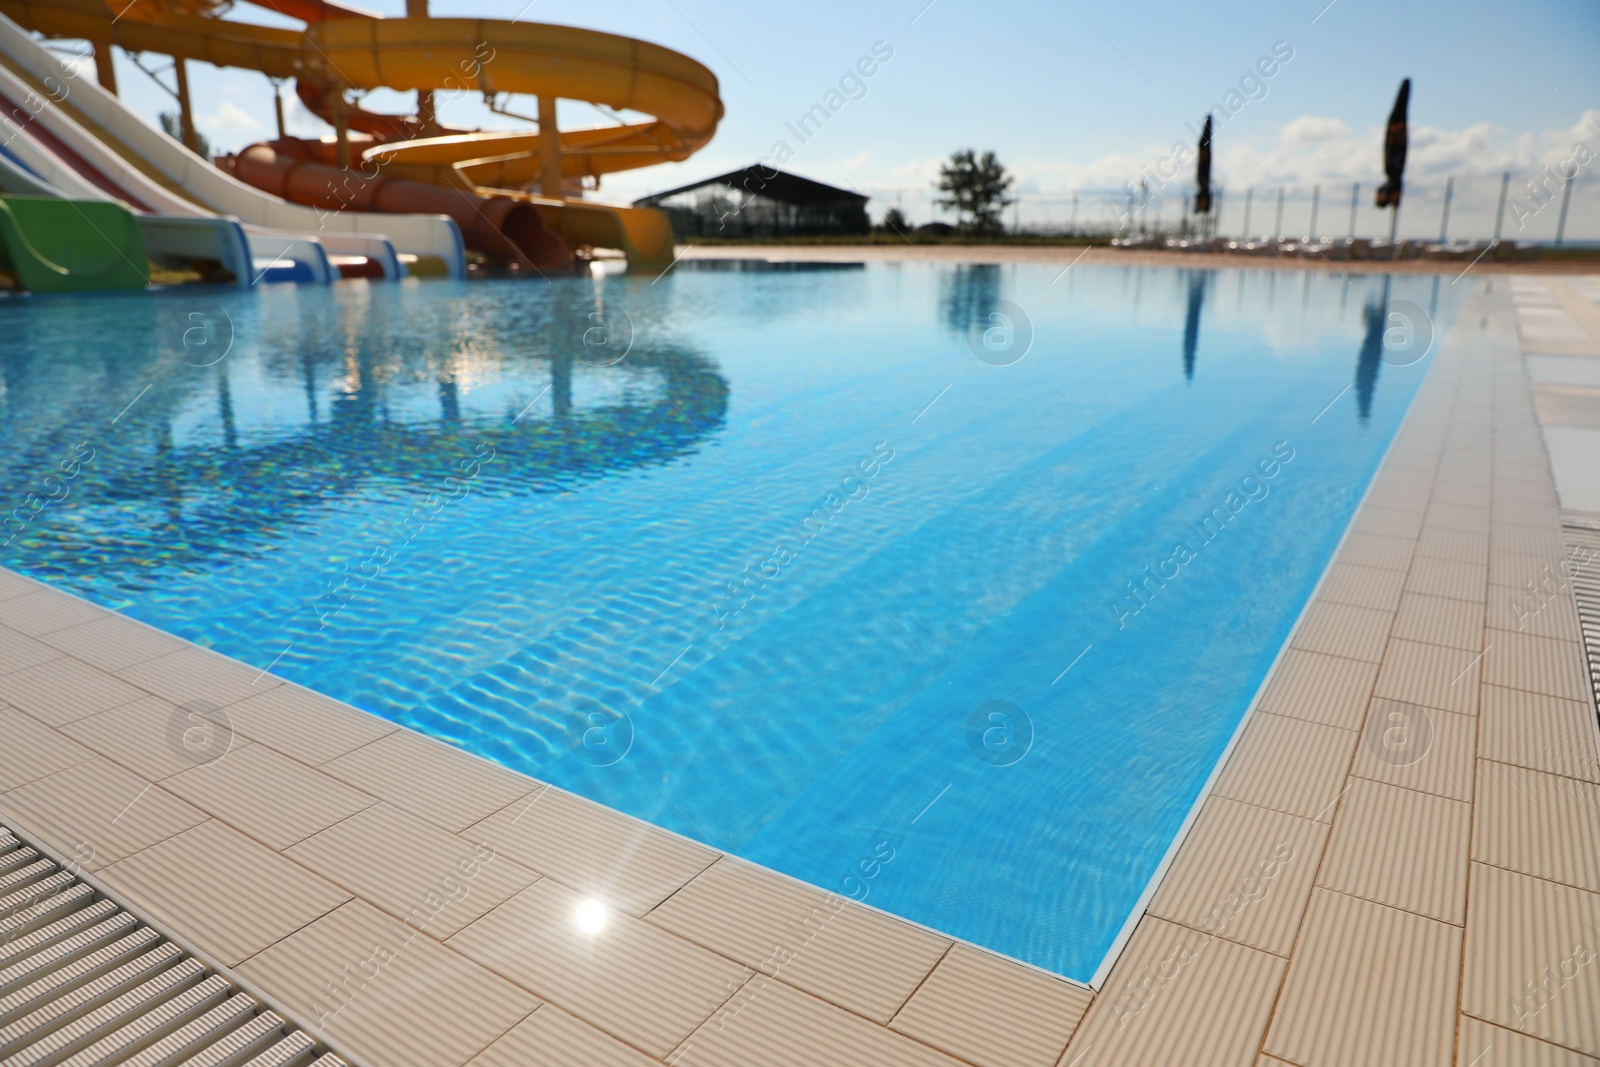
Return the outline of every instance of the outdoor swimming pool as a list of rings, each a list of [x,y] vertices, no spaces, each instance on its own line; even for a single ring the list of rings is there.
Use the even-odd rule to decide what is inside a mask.
[[[0,374],[7,524],[0,562],[514,768],[825,888],[1079,981],[1090,980],[1136,908],[1337,544],[1425,371],[1429,328],[1441,336],[1468,288],[1421,278],[1043,266],[829,265],[796,270],[685,263],[657,282],[631,277],[195,291],[0,301]]]

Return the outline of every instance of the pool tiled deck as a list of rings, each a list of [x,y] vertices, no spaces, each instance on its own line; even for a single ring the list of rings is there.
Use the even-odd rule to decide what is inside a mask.
[[[1600,282],[1498,278],[1463,310],[1333,565],[1162,884],[1098,994],[843,901],[527,779],[6,571],[0,586],[0,818],[65,856],[225,966],[342,1053],[366,1065],[614,1067],[869,1063],[886,1067],[1091,1067],[1097,1065],[1600,1067],[1600,759],[1576,613],[1566,588],[1529,612],[1528,585],[1562,573],[1561,505],[1580,508],[1600,455],[1573,451],[1556,430],[1600,430],[1600,319]],[[222,705],[236,735],[226,756],[197,767],[167,735],[177,704],[197,699]],[[603,929],[585,933],[573,917],[590,896],[610,903]]]

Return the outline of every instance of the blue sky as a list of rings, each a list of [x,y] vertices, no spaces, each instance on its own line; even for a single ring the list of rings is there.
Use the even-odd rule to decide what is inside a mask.
[[[852,101],[791,159],[787,169],[872,193],[878,206],[899,201],[916,217],[929,215],[929,186],[940,160],[958,146],[992,149],[1015,171],[1029,213],[1061,213],[1073,190],[1116,188],[1159,160],[1215,104],[1276,44],[1293,55],[1217,133],[1217,175],[1230,190],[1290,184],[1303,201],[1311,183],[1349,183],[1381,180],[1380,132],[1401,76],[1413,77],[1411,175],[1419,189],[1462,174],[1458,197],[1494,199],[1499,179],[1465,177],[1526,170],[1568,154],[1587,114],[1596,124],[1590,143],[1600,145],[1600,5],[1592,0],[1310,0],[1118,3],[1114,0],[818,2],[782,8],[721,0],[533,0],[522,19],[584,26],[641,38],[684,52],[709,66],[720,78],[727,114],[715,140],[691,161],[608,178],[603,194],[623,200],[753,162],[789,136],[783,126],[818,101],[850,64],[881,40],[895,51],[859,100]],[[224,150],[271,134],[271,106],[266,79],[247,71],[219,71],[199,63],[190,65],[201,128]],[[433,14],[515,17],[526,0],[433,0]],[[156,88],[125,63],[119,76],[125,97],[147,115],[169,106]],[[475,100],[459,100],[442,117],[466,125],[507,126]],[[591,107],[563,101],[562,124],[589,125],[607,121]],[[367,0],[366,7],[391,16],[403,12],[404,0]],[[241,2],[233,16],[268,23],[274,16]],[[291,100],[298,131],[324,131]],[[405,107],[397,94],[374,94],[370,105]]]

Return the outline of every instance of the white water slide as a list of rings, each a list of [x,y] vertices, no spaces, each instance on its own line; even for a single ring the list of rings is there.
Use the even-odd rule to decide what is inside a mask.
[[[79,76],[12,21],[0,14],[0,95],[9,98],[10,119],[0,120],[0,142],[11,157],[0,180],[23,185],[16,164],[65,197],[122,200],[141,215],[140,224],[153,259],[212,259],[236,274],[240,228],[252,263],[244,283],[280,274],[304,280],[331,281],[339,276],[332,263],[340,257],[359,256],[378,263],[388,279],[406,274],[403,258],[417,271],[465,277],[464,247],[457,224],[446,216],[324,211],[292,204],[233,179],[152,126],[95,83]]]

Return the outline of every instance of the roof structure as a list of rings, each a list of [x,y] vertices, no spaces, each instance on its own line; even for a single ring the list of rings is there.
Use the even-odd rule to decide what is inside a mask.
[[[769,199],[799,206],[845,205],[862,207],[869,198],[863,195],[758,164],[635,200],[635,206],[657,207],[665,200],[711,186],[719,185]]]

